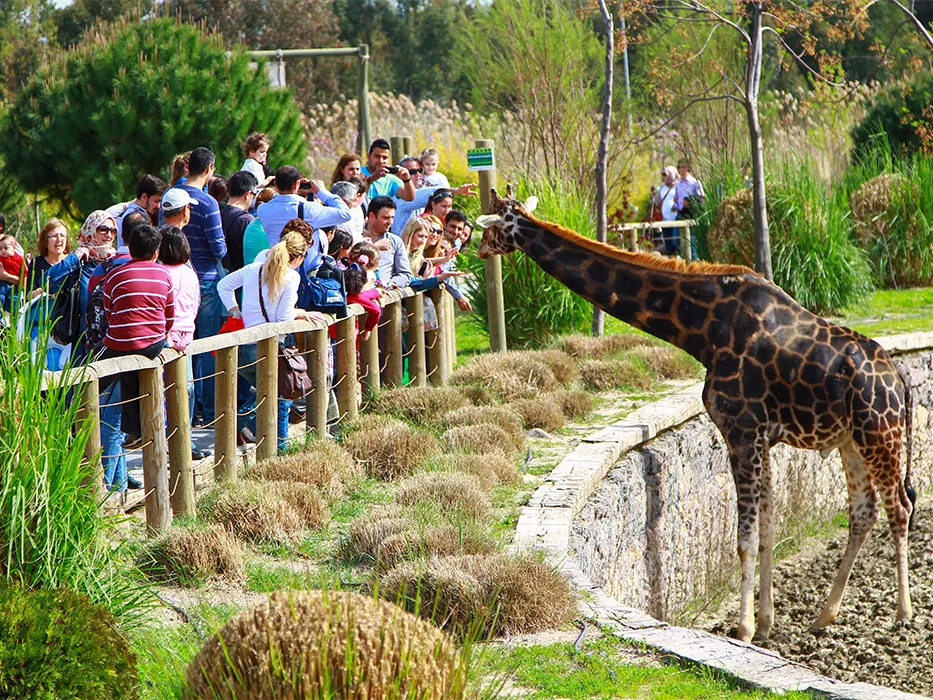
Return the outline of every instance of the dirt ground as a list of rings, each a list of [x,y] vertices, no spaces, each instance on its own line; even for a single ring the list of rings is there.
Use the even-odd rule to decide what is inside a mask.
[[[808,665],[827,676],[847,681],[862,681],[933,697],[933,509],[928,506],[917,511],[915,528],[910,537],[910,581],[914,616],[912,622],[902,628],[895,625],[897,578],[894,560],[894,545],[884,518],[877,524],[862,550],[854,568],[839,616],[823,637],[818,638],[808,631],[825,602],[846,543],[846,536],[836,537],[821,548],[811,548],[775,566],[775,621],[768,646],[788,658]],[[722,634],[734,633],[738,609],[737,602],[731,602],[718,613],[719,621],[709,626],[711,631]]]

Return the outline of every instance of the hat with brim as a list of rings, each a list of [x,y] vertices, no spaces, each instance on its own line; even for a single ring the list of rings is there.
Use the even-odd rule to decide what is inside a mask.
[[[199,202],[186,191],[180,188],[172,188],[165,191],[162,196],[161,205],[163,212],[172,212],[181,210],[188,205],[197,206]]]

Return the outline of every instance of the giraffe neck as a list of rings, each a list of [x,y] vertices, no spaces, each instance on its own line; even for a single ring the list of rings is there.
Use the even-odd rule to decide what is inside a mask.
[[[740,309],[735,299],[725,300],[725,296],[733,296],[741,281],[737,275],[693,274],[687,272],[659,269],[628,260],[615,249],[608,256],[599,244],[582,244],[517,213],[509,229],[516,246],[535,261],[544,271],[605,312],[633,326],[686,351],[706,366],[716,348],[729,343],[729,326]]]

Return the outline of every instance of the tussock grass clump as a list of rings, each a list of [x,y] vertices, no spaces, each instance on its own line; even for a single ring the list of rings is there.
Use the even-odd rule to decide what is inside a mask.
[[[463,392],[455,389],[442,387],[409,387],[390,389],[379,394],[375,401],[375,407],[380,412],[397,415],[418,423],[427,423],[435,421],[439,417],[450,411],[461,407],[468,403],[469,399]]]
[[[568,356],[558,351],[513,351],[479,356],[455,371],[451,378],[452,384],[484,387],[505,400],[528,397],[541,392],[551,391],[574,380],[577,375],[576,366]]]
[[[499,426],[490,424],[468,425],[448,429],[441,438],[449,451],[477,454],[486,454],[492,452],[515,452],[516,436],[508,433]]]
[[[361,476],[361,470],[349,452],[341,446],[330,440],[318,440],[308,450],[277,457],[259,462],[248,470],[246,477],[253,480],[292,482],[317,485],[328,498],[338,497],[344,493],[346,484],[355,480]]]
[[[269,488],[278,496],[288,503],[299,515],[304,526],[311,529],[315,529],[325,526],[329,520],[330,515],[320,491],[314,486],[309,484],[292,482],[269,482]]]
[[[701,367],[699,363],[684,352],[676,348],[668,346],[656,346],[639,348],[632,351],[644,361],[650,371],[664,379],[684,379],[696,377]]]
[[[424,524],[416,521],[412,514],[394,505],[357,519],[351,525],[349,536],[344,545],[344,555],[348,558],[365,560],[383,569],[388,569],[403,561],[427,557],[448,556],[460,554],[488,553],[495,550],[495,541],[482,527],[475,524]]]
[[[242,581],[245,577],[242,546],[239,540],[223,526],[214,524],[192,529],[173,527],[164,532],[156,539],[150,542],[137,558],[137,566],[149,579],[164,583],[192,586],[201,584],[209,580]]]
[[[438,624],[444,624],[452,633],[460,635],[478,626],[488,636],[528,633],[559,626],[570,618],[575,610],[575,603],[567,582],[554,568],[529,557],[512,557],[501,554],[450,557],[424,563],[404,563],[394,568],[384,577],[381,593],[384,598],[395,601]]]
[[[514,439],[514,450],[520,449],[525,445],[522,417],[505,407],[483,406],[465,406],[454,411],[448,412],[444,418],[447,426],[451,428],[474,425],[495,425],[501,428]]]
[[[593,411],[593,399],[587,392],[578,390],[560,390],[547,396],[546,398],[553,398],[558,404],[564,416],[570,419],[581,419]]]
[[[513,485],[521,483],[522,479],[513,457],[503,452],[492,452],[481,455],[475,454],[445,454],[435,462],[438,472],[461,472],[475,477],[483,488],[487,490],[497,485]]]
[[[466,687],[466,668],[451,640],[442,631],[389,603],[348,592],[318,591],[274,592],[265,603],[237,615],[206,642],[187,668],[190,697],[205,700],[224,699],[274,700],[280,698],[413,698],[438,699],[463,697]]]
[[[477,406],[488,406],[495,404],[495,398],[489,390],[481,386],[466,386],[459,389],[469,402]]]
[[[369,475],[382,480],[390,480],[409,475],[423,464],[430,456],[438,451],[437,439],[429,433],[418,431],[400,420],[385,418],[371,421],[349,436],[346,441],[347,447],[355,459],[362,464]]]
[[[536,428],[550,432],[556,430],[564,425],[566,421],[561,405],[553,399],[551,393],[536,397],[518,400],[508,404],[509,408],[521,416],[525,428],[530,430]]]
[[[642,390],[650,389],[654,385],[654,381],[644,364],[631,357],[624,357],[611,360],[590,360],[584,363],[580,369],[581,378],[585,387],[592,391],[603,391],[634,388]]]
[[[489,498],[482,490],[476,478],[462,473],[422,472],[406,479],[400,485],[396,497],[399,504],[412,506],[422,502],[428,502],[446,512],[457,512],[468,518],[479,519],[487,517],[491,509]]]
[[[630,334],[615,334],[600,337],[584,336],[567,336],[560,339],[557,348],[571,357],[581,359],[597,359],[607,355],[639,347],[653,344],[652,338]]]
[[[280,495],[272,491],[266,483],[242,481],[235,483],[228,483],[216,488],[200,501],[199,509],[207,520],[223,526],[239,537],[251,542],[293,543],[299,540],[304,530],[304,524],[298,511]]]

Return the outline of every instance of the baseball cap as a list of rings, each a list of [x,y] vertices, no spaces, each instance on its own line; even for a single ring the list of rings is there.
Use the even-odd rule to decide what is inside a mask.
[[[161,201],[161,206],[164,211],[174,211],[182,209],[187,205],[197,206],[197,200],[190,196],[188,192],[180,188],[170,188],[163,193]]]

